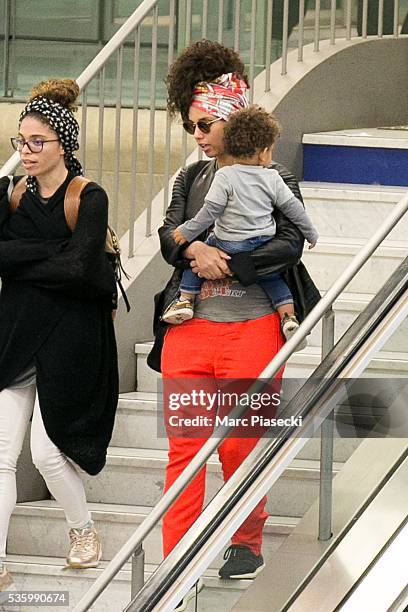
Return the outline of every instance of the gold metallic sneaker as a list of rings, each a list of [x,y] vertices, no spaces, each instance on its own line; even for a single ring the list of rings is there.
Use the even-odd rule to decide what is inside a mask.
[[[102,555],[102,549],[99,535],[95,528],[87,529],[76,529],[74,528],[69,530],[69,535],[71,544],[67,559],[67,563],[68,567],[77,569],[97,567]]]
[[[179,299],[174,300],[168,307],[165,311],[162,316],[162,320],[167,323],[171,324],[176,325],[183,323],[184,321],[192,319],[194,315],[194,301],[189,299]]]
[[[0,575],[0,604],[6,603],[8,599],[8,594],[16,590],[14,582],[12,577],[10,573],[5,569]]]

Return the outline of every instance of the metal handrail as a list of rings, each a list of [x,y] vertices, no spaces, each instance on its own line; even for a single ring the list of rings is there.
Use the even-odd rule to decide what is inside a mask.
[[[189,484],[224,438],[233,427],[221,424],[214,432],[213,437],[209,438],[187,467],[168,490],[139,527],[113,558],[102,573],[75,607],[73,612],[85,612],[93,603],[131,556],[185,488]],[[321,319],[347,285],[360,270],[383,240],[408,210],[408,194],[400,201],[389,216],[359,252],[355,256],[348,266],[305,319],[295,334],[285,344],[262,372],[250,391],[250,393],[262,388],[264,384],[262,380],[273,378],[279,370],[293,353],[299,343]],[[238,404],[230,414],[231,419],[237,418],[246,411],[247,406]]]
[[[118,30],[87,67],[78,78],[77,82],[81,90],[85,88],[106,63],[141,23],[149,13],[153,9],[158,5],[159,0],[145,0],[139,6]]]

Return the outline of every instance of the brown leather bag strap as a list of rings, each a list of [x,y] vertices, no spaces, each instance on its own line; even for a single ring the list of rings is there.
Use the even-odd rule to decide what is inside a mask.
[[[23,176],[15,185],[11,193],[10,199],[9,206],[11,212],[15,212],[19,205],[20,205],[20,201],[22,196],[26,190],[26,186],[27,176]]]
[[[71,231],[73,232],[76,226],[77,222],[80,203],[80,196],[82,191],[87,184],[92,181],[81,176],[75,176],[70,182],[66,191],[64,202],[64,212],[67,224]]]

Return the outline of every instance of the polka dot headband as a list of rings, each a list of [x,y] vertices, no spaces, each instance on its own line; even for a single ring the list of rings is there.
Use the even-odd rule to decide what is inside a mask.
[[[73,114],[69,109],[57,102],[42,96],[37,96],[26,105],[19,118],[19,124],[30,113],[38,113],[44,117],[49,125],[57,134],[60,140],[65,153],[64,157],[66,165],[69,171],[75,175],[83,175],[83,170],[81,164],[74,155],[73,152],[79,149],[78,134],[79,136],[79,125]],[[28,177],[27,182],[27,188],[34,194],[37,190],[37,182],[35,177]]]

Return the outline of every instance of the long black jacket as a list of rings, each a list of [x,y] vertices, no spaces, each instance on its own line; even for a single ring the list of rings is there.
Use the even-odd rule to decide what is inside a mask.
[[[161,351],[164,337],[167,327],[160,319],[161,314],[178,293],[182,270],[188,267],[191,262],[182,256],[185,246],[176,245],[171,234],[176,227],[194,216],[202,207],[217,168],[215,160],[201,160],[183,169],[177,177],[174,185],[171,202],[167,211],[163,226],[159,230],[162,254],[167,263],[175,267],[173,274],[164,290],[155,296],[155,310],[154,323],[155,343],[148,357],[148,364],[152,368],[160,372]],[[277,229],[274,239],[250,253],[244,252],[233,255],[227,264],[242,284],[247,285],[257,282],[258,277],[275,272],[282,272],[293,294],[296,312],[299,320],[303,320],[320,299],[320,295],[305,267],[300,261],[303,249],[304,239],[302,234],[288,218],[276,208],[273,212]],[[270,167],[278,171],[282,178],[297,198],[302,199],[297,180],[283,165],[273,162]],[[207,231],[196,240],[206,240]]]
[[[115,282],[113,271],[104,251],[107,224],[108,204],[106,193],[95,183],[88,184],[83,190],[76,229],[72,234],[66,224],[63,206],[65,192],[72,176],[68,175],[66,180],[45,205],[29,191],[23,195],[20,206],[15,213],[10,214],[7,193],[9,178],[0,179],[0,274],[2,282],[0,297],[0,390],[9,387],[17,376],[34,364],[37,371],[37,387],[41,411],[47,434],[60,450],[90,474],[97,474],[105,464],[107,447],[111,437],[118,396],[118,377],[116,344],[111,313]]]

